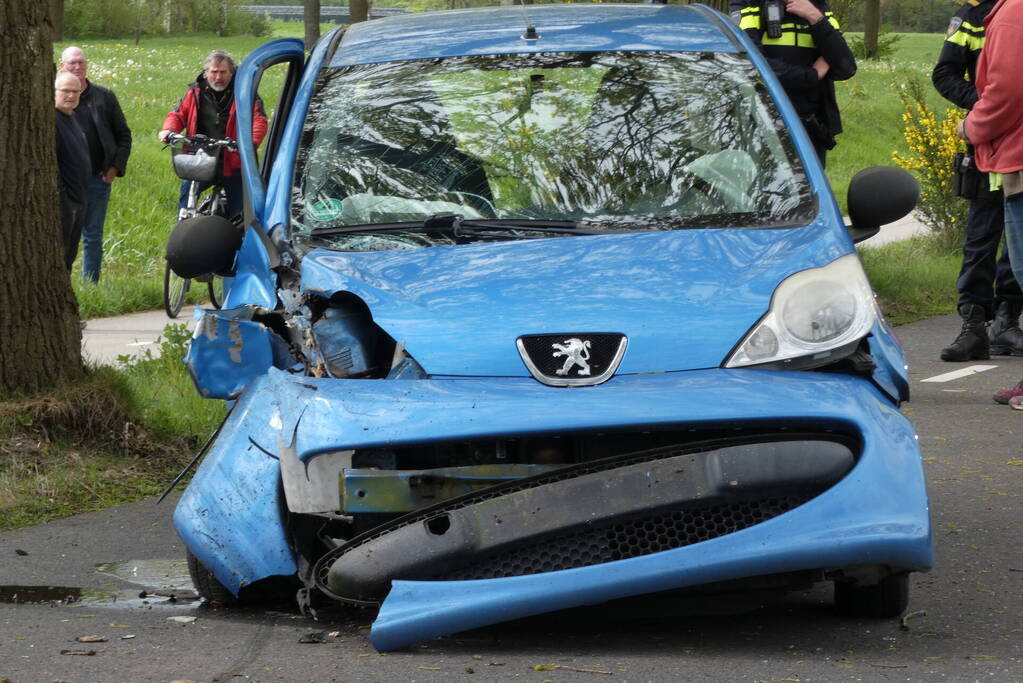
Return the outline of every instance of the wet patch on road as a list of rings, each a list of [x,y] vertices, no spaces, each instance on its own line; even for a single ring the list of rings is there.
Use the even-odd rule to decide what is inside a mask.
[[[109,563],[104,563],[96,566],[97,573],[113,577],[139,587],[114,589],[54,586],[0,585],[0,603],[15,604],[45,604],[119,608],[117,609],[150,608],[195,608],[202,602],[192,585],[185,560],[154,559]]]

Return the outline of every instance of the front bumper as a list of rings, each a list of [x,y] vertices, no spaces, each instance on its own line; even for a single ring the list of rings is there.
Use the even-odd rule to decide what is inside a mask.
[[[680,548],[597,565],[524,576],[470,581],[394,581],[370,636],[377,649],[390,650],[427,638],[539,613],[646,593],[757,575],[872,564],[904,570],[927,570],[932,562],[929,512],[918,446],[912,425],[875,386],[860,378],[824,373],[713,369],[693,372],[619,376],[598,387],[567,389],[545,387],[529,379],[420,380],[399,381],[312,379],[272,370],[246,389],[175,511],[174,522],[187,547],[231,590],[273,575],[296,573],[297,565],[284,526],[279,457],[287,449],[313,470],[317,455],[347,449],[518,434],[538,434],[605,429],[786,427],[795,430],[832,428],[857,438],[863,446],[853,470],[830,489],[795,509],[741,531]]]

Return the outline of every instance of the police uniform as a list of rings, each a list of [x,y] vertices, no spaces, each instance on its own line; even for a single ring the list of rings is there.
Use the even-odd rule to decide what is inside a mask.
[[[1018,323],[1023,294],[1012,272],[1007,249],[998,259],[998,249],[1004,229],[1004,212],[1002,192],[985,192],[970,202],[961,270],[956,284],[959,294],[958,309],[965,322],[964,330],[953,344],[941,351],[944,360],[969,360],[987,357],[984,342],[971,336],[966,327],[970,322],[983,324],[994,316],[996,321],[990,330],[990,353],[1006,355],[1011,352],[1023,355],[1023,332],[1019,332]],[[997,0],[967,0],[951,19],[941,51],[932,73],[932,83],[942,96],[961,108],[971,110],[978,98],[975,86],[976,67],[985,36],[984,20]],[[974,335],[980,335],[982,330],[977,328]]]
[[[730,10],[733,20],[757,43],[789,97],[801,119],[823,164],[826,151],[835,145],[834,136],[842,131],[841,120],[835,94],[834,81],[850,79],[856,72],[856,64],[853,55],[839,29],[839,23],[824,0],[811,0],[825,17],[812,26],[803,18],[787,13],[782,17],[780,38],[772,38],[768,35],[763,3],[746,0],[732,0]],[[829,70],[825,78],[819,79],[812,65],[821,55],[828,62]]]

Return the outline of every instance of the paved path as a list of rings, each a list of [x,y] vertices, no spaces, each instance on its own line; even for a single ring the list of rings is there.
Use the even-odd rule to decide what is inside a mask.
[[[907,239],[918,234],[926,234],[929,229],[912,214],[900,220],[882,227],[881,231],[876,235],[858,244],[857,247],[874,247],[896,241]]]
[[[160,350],[155,341],[163,332],[165,326],[173,323],[186,324],[193,330],[192,307],[185,307],[174,321],[168,318],[163,310],[139,313],[116,317],[93,319],[88,321],[88,325],[83,332],[83,353],[88,361],[97,364],[114,364],[119,356],[140,353],[149,348],[155,354]],[[907,238],[927,231],[926,226],[910,216],[882,228],[880,233],[860,243],[859,247],[872,247]]]
[[[163,310],[131,314],[122,316],[91,319],[82,333],[83,355],[86,361],[97,365],[108,364],[115,364],[119,356],[143,353],[147,348],[155,354],[160,351],[156,341],[162,334],[165,326],[169,324],[187,324],[190,329],[195,329],[192,317],[193,306],[184,308],[175,320],[168,318]]]

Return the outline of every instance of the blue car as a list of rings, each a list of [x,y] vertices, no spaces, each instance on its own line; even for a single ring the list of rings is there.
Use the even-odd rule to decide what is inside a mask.
[[[927,494],[916,433],[899,408],[909,393],[904,352],[879,310],[853,244],[912,210],[919,188],[905,171],[884,167],[866,168],[849,185],[847,226],[800,121],[759,51],[726,17],[703,6],[572,4],[490,8],[401,15],[335,29],[306,56],[300,40],[274,40],[249,55],[235,76],[245,194],[244,233],[216,216],[179,226],[202,245],[171,264],[185,272],[196,259],[229,276],[224,309],[201,311],[185,362],[202,396],[226,400],[230,410],[173,513],[197,588],[210,601],[258,600],[272,590],[294,588],[304,608],[335,602],[379,606],[370,641],[383,652],[445,634],[536,614],[656,592],[715,594],[831,581],[840,613],[893,618],[907,609],[909,572],[929,570],[933,558]],[[252,98],[270,68],[285,74],[266,148],[258,156],[250,135]]]

